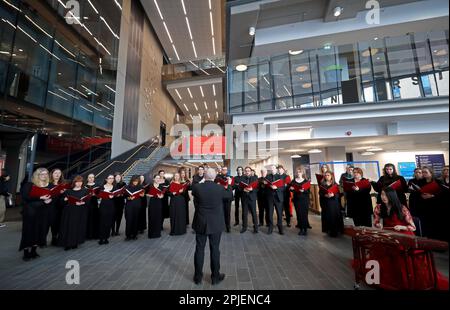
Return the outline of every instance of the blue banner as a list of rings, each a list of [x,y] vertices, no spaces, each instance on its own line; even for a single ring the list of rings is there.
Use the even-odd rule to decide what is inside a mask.
[[[435,173],[435,176],[438,177],[441,175],[442,170],[445,165],[445,159],[443,154],[432,154],[430,155],[416,155],[416,163],[418,167],[425,167],[423,166],[431,167]]]
[[[411,180],[414,176],[414,171],[416,167],[416,163],[414,162],[399,162],[398,165],[399,174],[404,177],[407,181]]]

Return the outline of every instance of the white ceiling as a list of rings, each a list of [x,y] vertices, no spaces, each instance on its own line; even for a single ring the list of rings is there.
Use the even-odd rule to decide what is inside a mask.
[[[201,115],[202,122],[216,122],[223,119],[224,104],[223,101],[223,87],[222,78],[210,78],[194,81],[170,83],[167,88],[173,99],[186,117],[186,122],[188,123],[192,121],[191,114],[193,117]]]
[[[171,63],[180,63],[198,59],[204,59],[222,55],[222,1],[218,0],[141,0],[142,4]],[[192,35],[192,40],[191,39],[188,26],[186,20],[187,16]],[[212,28],[214,29],[214,51]],[[186,15],[184,14],[183,1],[186,9]],[[211,22],[210,13],[211,11],[213,27],[211,27]],[[196,57],[192,41],[194,44],[197,55]],[[167,25],[168,34],[165,28],[164,23]],[[172,40],[169,39],[169,33]]]
[[[442,141],[448,141],[448,134],[424,134],[422,135],[408,135],[388,136],[344,138],[302,140],[279,142],[278,145],[280,153],[297,154],[307,154],[308,150],[315,148],[334,147],[345,146],[347,152],[363,152],[369,148],[374,147],[381,147],[385,152],[408,151],[444,150],[449,151],[449,143],[442,143]]]

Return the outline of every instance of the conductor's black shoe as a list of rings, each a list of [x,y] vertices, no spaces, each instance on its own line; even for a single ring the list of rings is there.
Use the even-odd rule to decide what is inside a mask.
[[[30,254],[30,251],[27,249],[24,250],[23,260],[26,261],[30,261],[32,258]]]
[[[36,252],[37,248],[38,247],[32,247],[30,255],[32,259],[35,259],[40,257],[40,255]]]
[[[212,279],[212,285],[217,285],[222,282],[225,278],[225,274],[220,274],[218,278],[217,279],[215,278]]]
[[[247,228],[242,228],[240,232],[241,234],[246,232],[247,230]]]

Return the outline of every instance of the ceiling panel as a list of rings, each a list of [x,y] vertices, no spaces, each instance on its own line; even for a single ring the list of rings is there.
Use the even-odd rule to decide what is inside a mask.
[[[222,1],[216,0],[141,0],[143,5],[160,41],[168,56],[171,63],[180,63],[198,59],[205,59],[210,57],[222,55]],[[211,27],[211,19],[210,14],[211,12],[213,27]],[[190,35],[189,28],[190,27],[192,35],[192,41]],[[183,3],[186,10],[186,16],[183,7]],[[189,23],[189,27],[186,21],[187,16]],[[195,51],[192,43],[193,41],[195,46]]]
[[[192,121],[192,117],[201,116],[203,122],[216,122],[223,119],[224,115],[223,90],[222,78],[217,79],[213,79],[180,83],[172,83],[167,86],[168,91],[178,106],[186,117],[187,122]]]

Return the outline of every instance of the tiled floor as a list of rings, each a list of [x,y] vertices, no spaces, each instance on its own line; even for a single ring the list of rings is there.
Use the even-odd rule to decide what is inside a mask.
[[[151,240],[142,235],[138,241],[124,242],[123,236],[111,238],[109,245],[100,247],[96,242],[88,242],[75,251],[65,252],[59,248],[51,247],[37,251],[43,256],[37,260],[25,263],[21,259],[22,254],[17,251],[20,238],[21,224],[17,222],[9,223],[7,228],[0,229],[0,289],[172,289],[176,290],[219,289],[268,289],[272,290],[295,289],[353,289],[353,272],[350,266],[352,255],[351,240],[348,236],[332,239],[321,233],[319,216],[311,215],[310,220],[313,226],[308,237],[299,237],[295,228],[287,229],[286,235],[282,236],[277,233],[266,235],[267,228],[262,228],[260,233],[256,235],[251,232],[240,234],[239,227],[234,227],[232,233],[223,235],[221,246],[221,271],[227,275],[225,281],[216,287],[210,286],[209,251],[206,251],[205,266],[205,278],[202,286],[195,286],[192,281],[195,239],[189,227],[188,234],[178,237],[168,236],[169,220],[165,224],[165,233],[161,239]],[[64,266],[68,260],[79,260],[81,271],[81,282],[79,286],[68,286],[65,281],[67,271]],[[448,276],[448,253],[437,254],[436,261],[441,271]]]

